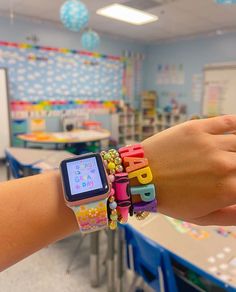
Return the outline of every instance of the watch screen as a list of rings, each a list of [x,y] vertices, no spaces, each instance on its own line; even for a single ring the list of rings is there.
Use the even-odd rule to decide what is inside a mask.
[[[98,167],[97,161],[95,157],[91,157],[83,159],[74,161],[73,161],[66,164],[68,176],[71,195],[78,195],[78,194],[92,191],[97,190],[103,188],[103,185],[101,179],[100,173]]]

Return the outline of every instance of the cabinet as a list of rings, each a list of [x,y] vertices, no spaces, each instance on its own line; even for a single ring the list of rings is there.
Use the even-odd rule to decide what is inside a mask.
[[[146,91],[141,94],[141,105],[142,125],[142,140],[143,140],[155,134],[156,130],[156,105],[157,95],[155,91]]]
[[[171,113],[161,112],[157,112],[156,125],[156,133],[160,132],[171,127],[183,122],[187,120],[187,116],[184,114]]]

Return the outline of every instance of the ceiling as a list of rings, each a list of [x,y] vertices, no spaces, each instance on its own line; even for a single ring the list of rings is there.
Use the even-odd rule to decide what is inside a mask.
[[[160,17],[159,21],[141,26],[136,26],[96,15],[97,9],[113,3],[124,3],[128,0],[118,0],[114,1],[110,0],[82,0],[87,6],[90,12],[90,26],[98,31],[98,32],[144,42],[148,43],[172,39],[189,37],[190,36],[209,33],[209,32],[220,33],[228,31],[236,30],[236,5],[223,5],[215,4],[215,0],[152,0],[152,2],[157,2],[157,6],[145,10]],[[0,12],[3,14],[10,14],[10,4],[17,20],[17,16],[24,16],[42,20],[50,21],[59,23],[59,9],[64,0],[42,0],[38,1],[26,0],[0,0]]]

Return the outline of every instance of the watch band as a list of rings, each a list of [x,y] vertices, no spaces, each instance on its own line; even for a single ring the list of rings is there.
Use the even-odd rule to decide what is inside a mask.
[[[107,198],[105,199],[94,202],[89,203],[82,205],[75,206],[71,206],[71,207],[75,214],[81,232],[84,233],[88,233],[100,230],[106,228],[107,228],[108,224],[107,207]]]

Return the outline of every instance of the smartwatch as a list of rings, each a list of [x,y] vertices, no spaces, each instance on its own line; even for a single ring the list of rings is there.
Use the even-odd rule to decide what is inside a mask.
[[[63,189],[66,205],[74,211],[81,232],[87,233],[106,228],[108,226],[107,201],[110,191],[110,185],[102,159],[99,153],[90,153],[81,155],[61,161],[60,167]]]

